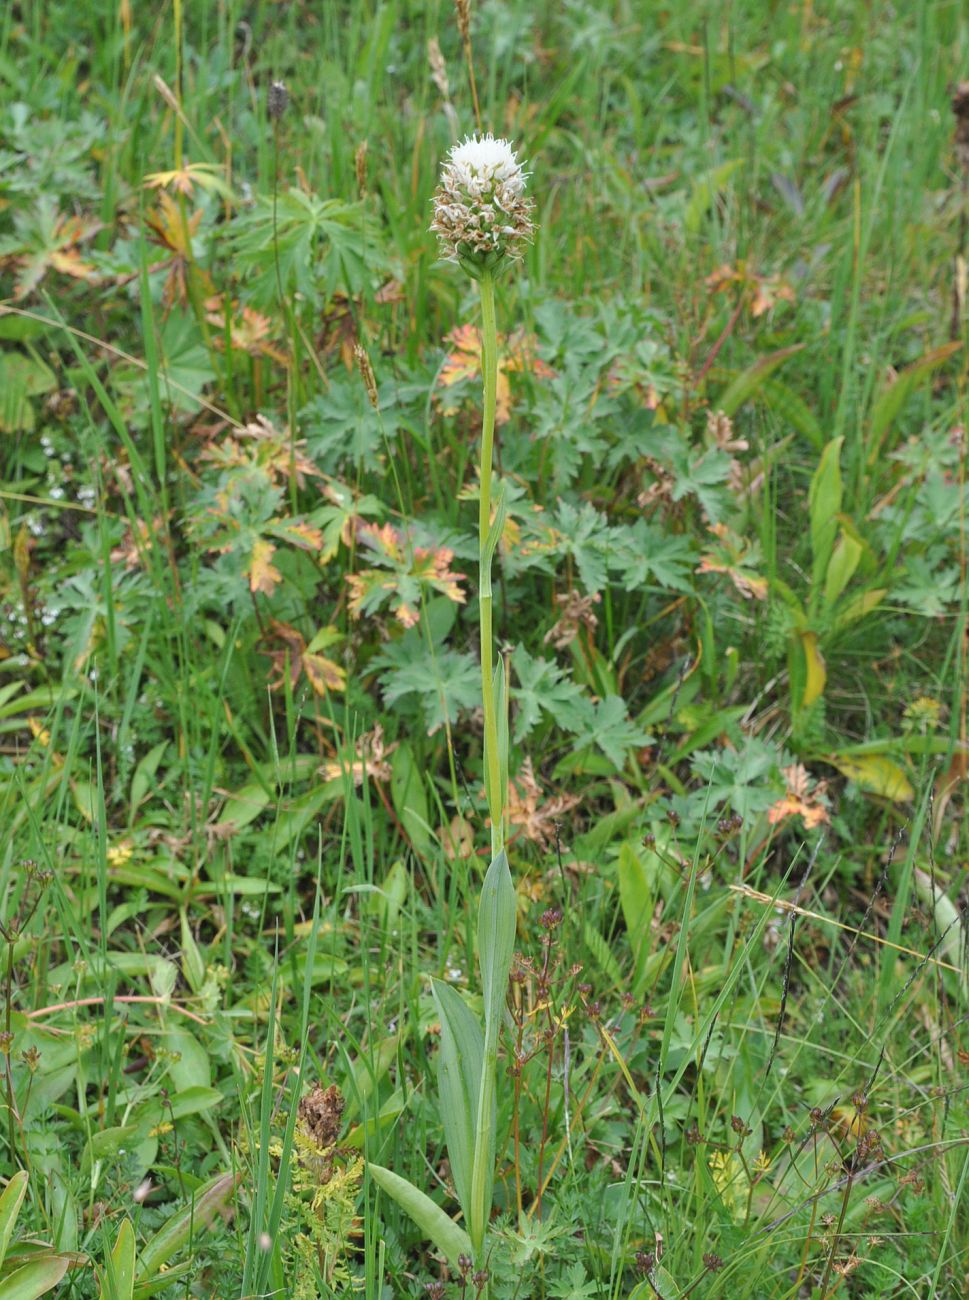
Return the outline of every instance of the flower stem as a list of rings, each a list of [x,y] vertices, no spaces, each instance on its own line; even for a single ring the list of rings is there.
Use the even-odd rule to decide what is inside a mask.
[[[491,483],[497,391],[497,334],[493,275],[485,271],[479,281],[482,316],[482,346],[483,412],[480,475],[479,514],[479,573],[480,649],[484,722],[484,748],[485,782],[490,815],[492,856],[501,851],[504,841],[504,792],[501,788],[497,717],[493,678],[491,550],[487,545],[491,524]]]

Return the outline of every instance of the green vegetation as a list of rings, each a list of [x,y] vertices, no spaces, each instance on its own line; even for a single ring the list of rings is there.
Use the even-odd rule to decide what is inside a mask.
[[[962,1297],[969,1287],[967,941],[967,386],[969,362],[969,18],[954,0],[654,4],[652,0],[482,0],[468,9],[445,0],[134,4],[127,0],[7,0],[0,26],[0,1298],[289,1297],[586,1300]],[[497,369],[474,281],[438,256],[430,205],[449,147],[476,127],[479,119],[526,158],[537,229],[520,265],[496,278]],[[482,709],[479,560],[492,544],[496,688]],[[493,511],[479,510],[483,367],[496,381]],[[514,900],[496,884],[504,839]],[[497,1047],[494,1110],[481,1079]],[[515,922],[510,979],[500,950]]]

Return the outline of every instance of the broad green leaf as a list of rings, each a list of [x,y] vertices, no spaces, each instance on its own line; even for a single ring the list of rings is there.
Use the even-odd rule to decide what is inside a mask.
[[[650,1281],[639,1283],[630,1294],[629,1300],[663,1300],[674,1300],[683,1293],[667,1270],[658,1264],[650,1275]]]
[[[70,1257],[51,1254],[33,1260],[6,1276],[2,1282],[2,1300],[33,1300],[53,1290],[62,1280],[70,1265]]]
[[[441,1042],[438,1058],[438,1080],[442,1117],[452,1175],[460,1204],[467,1218],[469,1213],[471,1180],[474,1152],[474,1134],[483,1063],[484,1041],[480,1025],[455,988],[436,979],[432,984],[432,991],[441,1022]]]
[[[863,553],[863,548],[860,542],[843,530],[832,552],[825,577],[824,602],[826,608],[830,608],[838,599],[853,576]]]
[[[809,494],[810,529],[813,557],[812,584],[812,599],[819,590],[830,560],[838,525],[837,517],[842,506],[842,483],[840,467],[840,459],[843,437],[839,437],[828,443],[823,452],[811,483]]]
[[[131,781],[130,812],[129,824],[133,821],[134,815],[138,807],[142,802],[157,785],[155,779],[158,768],[169,742],[165,740],[155,745],[139,762]]]
[[[423,782],[421,771],[415,760],[411,746],[405,741],[400,744],[393,756],[391,774],[391,794],[394,807],[402,825],[418,854],[426,856],[430,850],[431,844],[430,816],[427,795]]]
[[[728,387],[718,400],[717,405],[727,416],[733,416],[742,405],[757,393],[771,374],[793,355],[802,350],[805,344],[795,344],[761,357],[746,370],[734,378]]]
[[[181,948],[181,965],[183,974],[193,993],[198,994],[204,981],[206,968],[205,961],[191,930],[186,911],[183,907],[180,912]]]
[[[956,340],[929,351],[898,374],[888,387],[883,389],[875,399],[871,412],[869,464],[873,464],[877,457],[886,432],[917,387],[959,350],[963,345]]]
[[[228,872],[217,880],[209,882],[207,889],[204,885],[197,891],[199,894],[217,892],[228,892],[235,895],[246,896],[256,896],[268,893],[279,893],[282,887],[278,884],[261,877],[243,877]]]
[[[409,892],[410,877],[402,859],[397,859],[389,868],[381,884],[372,886],[366,885],[352,887],[346,892],[358,892],[367,894],[366,907],[368,913],[378,918],[381,930],[387,936],[394,933],[400,912]]]
[[[864,617],[878,607],[887,592],[888,588],[870,589],[851,599],[837,615],[834,621],[834,629],[839,630]]]
[[[0,1198],[0,1265],[2,1265],[16,1222],[19,1211],[27,1191],[29,1173],[22,1170],[14,1174],[10,1179]]]
[[[516,897],[506,854],[502,849],[493,860],[484,879],[479,903],[478,930],[479,955],[486,1025],[500,1025],[504,1008],[516,934]]]
[[[248,784],[230,796],[223,807],[220,820],[222,825],[235,831],[240,830],[251,823],[265,809],[270,799],[270,793],[265,787],[257,784]]]
[[[633,991],[640,989],[643,966],[648,952],[648,945],[645,941],[653,906],[653,895],[648,882],[645,866],[631,844],[625,841],[620,847],[618,863],[618,873],[620,900],[631,950],[635,960],[635,972],[633,978]]]
[[[703,217],[734,172],[743,166],[744,159],[736,158],[725,162],[713,168],[696,178],[686,205],[683,218],[685,229],[693,235],[699,230]]]
[[[916,891],[924,904],[932,910],[941,949],[947,961],[960,970],[962,986],[965,990],[968,975],[965,958],[965,933],[962,913],[956,905],[927,872],[917,867],[914,872],[914,882]]]
[[[32,431],[36,421],[30,397],[52,390],[58,384],[55,375],[42,361],[18,351],[3,349],[0,353],[0,432]]]
[[[210,1226],[217,1216],[222,1214],[233,1197],[241,1174],[219,1174],[212,1178],[199,1193],[194,1196],[192,1203],[175,1212],[142,1249],[138,1257],[136,1271],[139,1280],[150,1278],[204,1228]]]
[[[372,1177],[379,1187],[403,1209],[431,1242],[444,1254],[453,1268],[458,1268],[458,1260],[461,1255],[471,1256],[473,1252],[468,1234],[457,1224],[428,1196],[402,1177],[383,1167],[371,1163],[368,1167]]]
[[[504,1009],[516,934],[517,902],[506,854],[503,849],[493,859],[484,880],[479,903],[478,940],[485,1017],[482,1073],[475,1122],[473,1170],[468,1219],[470,1234],[477,1256],[482,1248],[492,1200],[496,1138],[495,1134],[497,1047]]]
[[[771,379],[764,383],[760,395],[773,412],[809,440],[819,453],[824,447],[824,433],[815,415],[797,394],[779,381]]]
[[[194,1089],[209,1089],[211,1085],[211,1066],[208,1054],[190,1030],[183,1028],[169,1028],[161,1035],[160,1042],[168,1054],[167,1073],[172,1085],[178,1094]]]
[[[132,1300],[134,1289],[135,1265],[135,1236],[130,1220],[126,1217],[121,1223],[115,1244],[105,1265],[100,1287],[101,1300]]]

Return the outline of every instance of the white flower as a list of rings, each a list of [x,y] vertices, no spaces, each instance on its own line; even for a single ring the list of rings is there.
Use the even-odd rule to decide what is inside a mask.
[[[440,185],[434,197],[434,219],[430,228],[439,236],[443,256],[462,264],[472,275],[495,269],[504,258],[519,256],[521,247],[530,238],[534,228],[531,219],[532,204],[525,196],[527,174],[508,141],[489,135],[473,136],[452,147],[442,168]]]

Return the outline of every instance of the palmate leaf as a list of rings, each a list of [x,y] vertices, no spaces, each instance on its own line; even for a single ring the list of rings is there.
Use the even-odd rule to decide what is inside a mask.
[[[645,746],[651,742],[651,737],[627,716],[625,701],[619,696],[611,695],[595,704],[587,700],[582,711],[581,723],[576,729],[576,749],[597,746],[616,767],[621,769],[625,765],[629,749]]]
[[[694,585],[692,579],[697,554],[695,542],[691,536],[674,534],[644,519],[638,519],[634,525],[612,529],[614,546],[611,558],[611,569],[620,575],[624,589],[631,590],[652,586],[692,593]]]
[[[262,196],[250,212],[239,215],[234,223],[233,247],[237,264],[247,275],[247,296],[254,305],[265,308],[274,304],[278,295],[276,260],[278,252],[279,275],[287,293],[298,288],[303,295],[312,297],[317,285],[326,298],[339,288],[352,295],[365,288],[372,274],[387,269],[380,228],[362,204],[323,199],[296,188],[278,195],[274,220],[272,197]]]
[[[552,661],[539,656],[531,656],[522,644],[512,654],[512,698],[516,705],[514,739],[516,743],[524,739],[539,722],[543,714],[549,716],[560,728],[573,731],[582,726],[583,712],[579,703],[584,699],[582,688]]]
[[[375,470],[379,468],[386,449],[386,443],[396,437],[399,424],[395,398],[385,387],[378,389],[378,410],[374,409],[358,376],[346,377],[335,375],[331,379],[328,391],[312,400],[300,413],[300,422],[306,436],[308,449],[315,463],[326,473],[338,473],[346,466]]]
[[[608,568],[613,544],[609,528],[603,516],[587,501],[579,507],[562,500],[555,517],[555,525],[560,534],[558,541],[558,553],[574,560],[583,586],[588,594],[596,594],[606,587]]]
[[[428,734],[433,734],[447,722],[455,723],[461,711],[469,711],[480,705],[480,667],[474,655],[449,649],[438,649],[433,655],[425,648],[422,653],[415,653],[412,644],[405,638],[388,646],[374,665],[384,669],[379,679],[384,701],[388,706],[409,695],[417,696],[422,707]]]
[[[17,267],[15,298],[22,298],[32,291],[51,269],[78,279],[91,280],[95,278],[95,269],[79,253],[79,245],[88,240],[100,229],[100,223],[61,213],[52,194],[42,192],[31,209],[17,211],[14,215],[15,233],[0,240],[0,257],[14,257]]]
[[[695,459],[690,448],[683,446],[677,448],[670,460],[670,468],[674,476],[673,500],[677,502],[690,494],[695,497],[704,513],[712,523],[718,522],[726,512],[729,502],[725,488],[731,471],[731,456],[718,449],[712,449]]]
[[[388,601],[396,619],[407,629],[418,622],[422,594],[436,592],[458,603],[464,603],[465,595],[460,586],[463,574],[450,571],[453,552],[449,547],[423,547],[414,545],[410,537],[390,525],[362,525],[358,535],[380,568],[362,570],[346,577],[350,591],[350,610],[356,616],[375,613]]]

